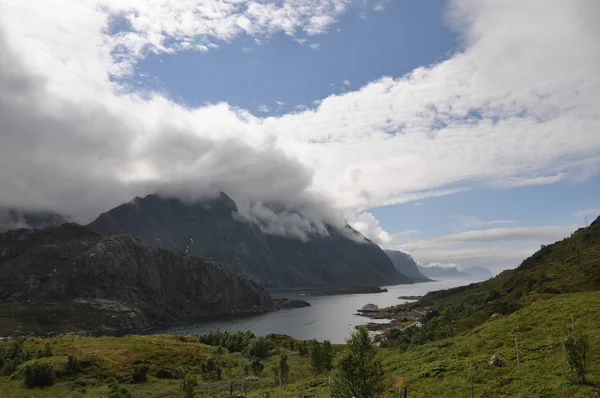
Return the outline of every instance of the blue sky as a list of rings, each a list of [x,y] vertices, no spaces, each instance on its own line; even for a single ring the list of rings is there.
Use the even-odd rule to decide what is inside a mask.
[[[250,111],[259,116],[280,115],[299,110],[303,107],[315,108],[315,103],[330,95],[355,90],[383,76],[401,77],[416,68],[444,59],[457,50],[457,38],[444,24],[443,15],[444,1],[435,0],[426,2],[398,1],[386,3],[383,11],[374,11],[371,7],[355,6],[345,14],[328,34],[319,36],[298,35],[294,38],[281,32],[260,40],[260,45],[252,37],[244,36],[232,42],[214,41],[220,48],[212,52],[190,51],[173,54],[149,55],[137,64],[135,77],[129,79],[136,89],[164,90],[172,100],[194,107],[207,103],[225,102]],[[194,38],[200,43],[206,43],[202,38]],[[318,49],[312,49],[310,45],[318,45]],[[301,44],[296,41],[307,40]]]
[[[42,5],[33,14],[28,6],[15,1],[3,9],[0,45],[9,74],[0,74],[2,85],[17,91],[9,95],[24,100],[0,104],[6,120],[0,140],[1,189],[0,204],[60,211],[84,222],[132,197],[158,190],[199,198],[223,189],[239,202],[241,214],[273,233],[304,237],[328,223],[339,223],[344,219],[380,246],[408,251],[420,263],[463,267],[485,265],[495,272],[515,266],[542,245],[558,240],[600,214],[600,74],[600,32],[591,3],[580,2],[445,0],[313,0],[175,1],[65,0],[60,6]],[[276,202],[301,215],[300,219],[265,205]]]

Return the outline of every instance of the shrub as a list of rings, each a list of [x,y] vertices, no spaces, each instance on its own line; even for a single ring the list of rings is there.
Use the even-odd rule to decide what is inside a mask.
[[[145,364],[141,364],[143,365],[134,366],[132,374],[132,378],[133,382],[138,383],[142,383],[147,381],[148,379],[148,374],[149,366]]]
[[[565,349],[567,362],[569,367],[569,377],[571,381],[581,384],[586,384],[587,362],[587,353],[589,346],[588,338],[579,327],[572,326],[567,329],[563,341],[563,345]]]
[[[220,380],[222,371],[221,367],[215,359],[210,357],[202,363],[200,369],[203,380]]]
[[[12,359],[5,359],[1,371],[3,376],[9,376],[14,373],[17,369],[17,364],[16,360]]]
[[[70,373],[75,373],[80,370],[80,365],[79,361],[76,357],[72,355],[68,355],[66,367],[66,371]]]
[[[193,398],[194,396],[194,392],[195,388],[198,384],[198,381],[196,377],[190,374],[187,374],[183,380],[180,388],[183,393],[185,398]]]
[[[268,357],[271,346],[270,341],[263,337],[259,337],[250,341],[248,346],[245,351],[247,357],[251,358],[255,358],[264,359]]]
[[[53,368],[48,364],[43,364],[35,362],[26,366],[24,370],[24,382],[27,388],[38,387],[45,387],[53,385],[55,380]]]
[[[119,385],[120,384],[112,383],[109,388],[109,392],[107,396],[107,398],[131,398],[132,396],[128,389],[123,386]]]

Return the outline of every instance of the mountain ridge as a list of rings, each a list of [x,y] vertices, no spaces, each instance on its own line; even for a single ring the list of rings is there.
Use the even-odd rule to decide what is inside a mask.
[[[305,242],[295,238],[263,233],[257,225],[243,220],[238,216],[236,203],[223,192],[215,199],[187,203],[175,198],[167,198],[154,194],[125,203],[102,214],[87,226],[100,234],[129,234],[138,236],[150,245],[177,250],[204,257],[216,258],[271,288],[317,287],[354,285],[412,283],[412,279],[398,272],[381,248],[365,238],[363,242],[357,242],[331,226],[327,226],[327,235],[313,235]]]
[[[414,260],[410,255],[401,251],[397,250],[385,250],[385,252],[391,260],[394,265],[400,272],[418,282],[427,282],[432,280],[420,272],[418,264]]]

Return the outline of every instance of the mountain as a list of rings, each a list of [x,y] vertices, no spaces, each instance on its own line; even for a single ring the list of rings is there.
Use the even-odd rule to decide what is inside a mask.
[[[482,267],[474,266],[476,267],[471,267],[462,269],[461,272],[467,274],[472,277],[474,277],[480,279],[488,279],[494,276],[494,275],[489,269]]]
[[[531,304],[535,300],[544,299],[561,294],[600,291],[600,216],[588,227],[578,229],[569,237],[550,245],[542,245],[541,249],[525,260],[515,269],[507,270],[488,280],[481,282],[446,290],[429,293],[416,303],[410,305],[416,308],[434,308],[440,311],[447,309],[452,313],[456,321],[453,326],[459,328],[469,328],[476,326],[489,319],[494,314],[509,314]]]
[[[17,325],[29,330],[97,330],[102,327],[108,330],[130,330],[165,324],[178,320],[225,314],[261,312],[274,309],[276,305],[262,286],[217,261],[189,256],[170,250],[148,246],[141,239],[131,236],[101,236],[77,224],[65,224],[60,227],[35,230],[17,229],[0,234],[0,333],[11,333]]]
[[[389,257],[396,268],[403,274],[409,277],[417,282],[426,282],[431,280],[420,272],[417,264],[411,256],[403,252],[396,250],[386,250],[385,252]]]
[[[58,226],[69,221],[67,218],[59,214],[53,212],[35,211],[25,211],[13,208],[0,207],[0,232],[20,228],[40,228]]]
[[[269,287],[285,288],[296,287],[315,287],[337,285],[370,285],[412,283],[411,279],[398,272],[386,254],[376,245],[366,239],[349,239],[348,234],[360,235],[349,227],[345,234],[333,227],[328,227],[328,235],[312,234],[306,242],[296,238],[262,233],[258,225],[241,220],[234,201],[222,192],[216,199],[202,201],[190,204],[175,198],[164,198],[157,195],[150,195],[119,206],[101,215],[88,226],[100,234],[129,234],[138,236],[151,245],[173,249],[200,256],[215,258],[252,277]]]
[[[468,278],[471,276],[464,272],[459,271],[456,267],[452,267],[430,266],[426,267],[418,265],[418,270],[424,275],[429,278],[436,279],[441,279],[464,278]]]

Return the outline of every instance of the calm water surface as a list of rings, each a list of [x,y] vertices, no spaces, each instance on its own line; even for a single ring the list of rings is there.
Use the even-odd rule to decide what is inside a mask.
[[[407,301],[398,299],[399,296],[423,295],[430,291],[441,290],[472,283],[477,280],[460,279],[448,280],[408,285],[387,286],[388,292],[375,294],[364,294],[329,296],[301,296],[297,292],[273,291],[269,293],[275,297],[298,298],[309,302],[311,306],[307,307],[242,317],[229,317],[198,323],[175,326],[164,329],[153,331],[153,333],[194,334],[204,334],[214,330],[244,331],[249,330],[258,335],[266,335],[272,333],[286,334],[298,339],[306,339],[329,340],[333,343],[344,343],[356,325],[378,321],[355,315],[359,309],[369,302],[384,307],[400,304]]]

